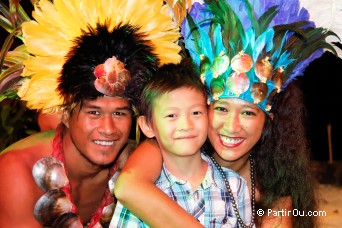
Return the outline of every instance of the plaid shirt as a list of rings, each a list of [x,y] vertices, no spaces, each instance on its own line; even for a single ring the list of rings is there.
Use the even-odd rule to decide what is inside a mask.
[[[178,179],[169,172],[163,164],[162,173],[154,184],[180,205],[184,209],[206,227],[210,228],[223,227],[238,227],[237,219],[223,179],[221,176],[219,171],[207,156],[202,153],[202,157],[208,164],[208,168],[205,176],[202,182],[194,192],[188,182]],[[223,168],[237,203],[240,215],[246,224],[250,224],[251,214],[251,206],[247,183],[238,174],[231,170]],[[110,227],[126,227],[130,228],[139,227],[150,227],[132,213],[119,202],[118,202],[111,222]]]

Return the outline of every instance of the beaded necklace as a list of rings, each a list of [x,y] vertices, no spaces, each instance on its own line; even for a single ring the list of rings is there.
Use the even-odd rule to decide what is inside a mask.
[[[254,169],[254,161],[250,154],[249,158],[250,162],[250,170],[252,193],[252,200],[251,204],[252,210],[251,221],[250,225],[245,225],[239,213],[235,199],[233,194],[228,180],[222,168],[212,156],[210,156],[210,158],[219,171],[225,183],[227,190],[228,188],[229,195],[233,205],[233,209],[236,216],[239,224],[240,226],[245,228],[249,228],[253,227],[254,223],[255,213],[255,188]]]

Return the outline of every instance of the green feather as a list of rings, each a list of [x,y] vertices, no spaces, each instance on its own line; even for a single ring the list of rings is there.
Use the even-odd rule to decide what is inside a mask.
[[[268,27],[271,21],[272,21],[279,11],[277,8],[279,6],[275,6],[271,7],[263,14],[259,17],[258,21],[260,32],[261,33],[263,33]]]
[[[197,25],[195,23],[193,19],[188,13],[186,17],[189,25],[191,36],[193,37],[196,51],[197,53],[201,53],[202,52],[202,48],[199,43],[198,41],[202,40],[200,34],[198,30],[199,29]]]
[[[231,57],[235,55],[234,50],[238,50],[238,51],[242,49],[243,45],[241,41],[246,40],[243,26],[237,15],[235,13],[231,8],[229,4],[225,1],[211,1],[207,3],[210,9],[215,16],[213,19],[213,23],[220,24],[222,29],[222,36],[224,45]]]

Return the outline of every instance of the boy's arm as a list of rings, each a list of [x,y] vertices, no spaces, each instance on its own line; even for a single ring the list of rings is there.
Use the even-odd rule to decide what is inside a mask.
[[[157,187],[153,184],[160,174],[162,165],[162,157],[157,143],[152,140],[148,140],[141,143],[129,158],[118,178],[115,184],[114,193],[118,200],[138,217],[153,227],[203,227],[201,224],[184,210],[175,202]]]

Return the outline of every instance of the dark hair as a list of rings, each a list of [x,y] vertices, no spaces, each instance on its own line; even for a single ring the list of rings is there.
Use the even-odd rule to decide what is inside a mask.
[[[296,209],[302,213],[306,213],[317,209],[317,204],[314,192],[314,187],[315,181],[312,166],[310,166],[310,152],[305,131],[306,111],[304,106],[302,92],[297,85],[293,82],[286,87],[286,89],[276,96],[272,106],[273,120],[268,116],[266,119],[262,136],[258,143],[253,149],[252,154],[255,159],[255,170],[257,185],[263,196],[262,205],[257,205],[263,208],[271,208],[276,201],[281,197],[289,196],[292,200],[292,208]],[[294,227],[315,227],[315,216],[293,216],[293,223]]]
[[[202,91],[206,99],[207,96],[207,90],[205,85],[201,82],[199,73],[196,70],[196,68],[190,58],[187,58],[182,60],[181,64],[167,64],[159,68],[153,75],[151,79],[146,86],[143,91],[141,96],[139,108],[139,114],[146,116],[147,120],[151,122],[152,116],[152,108],[154,100],[158,97],[164,94],[172,91],[179,88],[184,87],[193,88]]]
[[[267,114],[261,138],[253,148],[251,153],[255,162],[255,175],[256,185],[263,197],[260,204],[256,205],[259,208],[265,209],[272,208],[281,197],[290,197],[292,200],[292,208],[298,210],[301,214],[317,210],[317,199],[314,191],[316,183],[314,169],[310,164],[311,155],[305,129],[306,117],[306,110],[304,106],[302,92],[295,81],[287,85],[286,89],[274,97],[271,112],[273,115],[273,120]],[[306,227],[317,227],[316,218],[313,216],[293,216],[293,227],[297,228]],[[205,150],[212,154],[214,150],[208,138],[204,145]]]
[[[157,57],[152,53],[153,47],[150,41],[144,40],[145,35],[138,32],[139,27],[134,27],[128,24],[122,25],[120,24],[108,32],[108,22],[103,25],[98,24],[96,28],[89,27],[89,32],[85,32],[79,37],[74,40],[75,44],[67,55],[66,63],[63,66],[61,77],[59,79],[58,91],[63,98],[65,107],[71,109],[74,104],[82,104],[87,99],[94,100],[105,95],[95,89],[94,84],[95,79],[94,72],[94,68],[98,65],[103,63],[109,58],[114,56],[119,60],[125,64],[125,68],[131,73],[131,79],[127,85],[123,96],[129,99],[133,105],[137,105],[141,92],[147,82],[151,76],[152,72],[156,70],[158,65]]]

